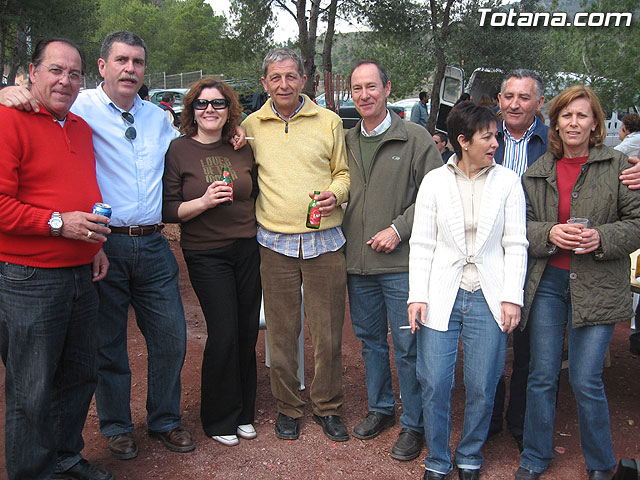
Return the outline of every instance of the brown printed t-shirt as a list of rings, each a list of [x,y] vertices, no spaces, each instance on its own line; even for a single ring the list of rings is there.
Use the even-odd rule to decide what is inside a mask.
[[[223,140],[210,144],[203,144],[191,138],[179,137],[172,142],[166,155],[163,182],[163,220],[169,223],[181,223],[181,245],[184,250],[205,250],[223,247],[240,238],[256,237],[255,200],[257,189],[255,164],[252,150],[248,145],[236,152],[228,142]],[[233,203],[229,205],[219,205],[206,211],[187,222],[182,222],[178,216],[178,208],[181,203],[201,197],[211,183],[222,178],[223,166],[229,169],[233,183]]]

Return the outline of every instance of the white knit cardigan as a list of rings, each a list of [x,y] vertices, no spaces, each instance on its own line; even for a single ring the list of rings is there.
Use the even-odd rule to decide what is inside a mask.
[[[422,182],[417,196],[412,234],[410,240],[409,281],[409,294],[408,303],[421,302],[428,304],[426,326],[439,331],[446,331],[455,300],[461,281],[463,268],[466,263],[476,263],[482,292],[497,323],[501,325],[501,302],[509,302],[523,306],[523,291],[527,261],[526,214],[525,200],[520,178],[512,171],[497,164],[489,171],[482,193],[476,238],[477,254],[468,257],[466,249],[463,207],[453,169],[447,164],[428,173]]]

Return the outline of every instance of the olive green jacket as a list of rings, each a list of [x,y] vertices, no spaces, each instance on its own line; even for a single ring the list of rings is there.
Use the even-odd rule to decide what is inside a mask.
[[[366,176],[363,171],[360,149],[361,119],[346,135],[347,154],[351,176],[349,199],[342,226],[346,239],[346,266],[348,274],[368,275],[409,272],[409,241],[413,225],[415,202],[419,187],[426,173],[443,165],[442,158],[431,136],[425,128],[403,120],[391,111],[392,123],[377,148]],[[366,243],[373,235],[393,224],[402,239],[395,250],[388,254],[374,250]]]
[[[630,166],[625,155],[605,146],[599,146],[591,149],[573,188],[570,208],[571,216],[591,218],[600,238],[600,247],[594,252],[581,255],[572,254],[570,262],[570,290],[573,327],[612,323],[629,320],[633,315],[629,284],[630,266],[629,254],[640,246],[640,190],[631,190],[620,182],[619,176],[622,171]],[[527,234],[529,242],[529,254],[527,278],[525,284],[525,303],[520,328],[525,327],[532,302],[549,257],[555,253],[557,247],[548,242],[550,229],[558,222],[558,199],[556,161],[552,153],[547,152],[534,163],[525,173],[522,180],[527,202]]]

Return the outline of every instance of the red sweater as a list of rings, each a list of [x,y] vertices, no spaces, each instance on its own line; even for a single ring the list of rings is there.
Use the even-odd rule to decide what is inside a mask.
[[[0,106],[0,124],[2,129],[0,136],[0,261],[37,267],[54,268],[89,264],[100,248],[100,244],[51,236],[48,222],[53,212],[85,211],[90,212],[94,203],[102,200],[96,178],[91,129],[85,121],[69,112],[63,127],[40,105],[40,113],[24,112]]]
[[[566,223],[571,216],[571,194],[576,181],[581,171],[581,166],[587,161],[588,157],[584,157],[568,158],[564,157],[556,162],[557,176],[557,185],[559,196],[559,201],[558,222],[562,224]],[[548,263],[555,267],[570,270],[570,256],[572,252],[570,250],[558,249],[556,253],[551,256]]]

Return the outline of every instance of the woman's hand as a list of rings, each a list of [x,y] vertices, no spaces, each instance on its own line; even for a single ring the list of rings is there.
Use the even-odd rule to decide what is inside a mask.
[[[502,331],[506,333],[511,333],[518,325],[520,321],[521,315],[521,308],[519,305],[508,302],[501,302],[501,319]]]
[[[210,184],[201,198],[206,209],[213,208],[220,204],[225,203],[229,200],[232,194],[232,188],[227,185],[224,181],[215,181]]]
[[[549,241],[558,247],[565,250],[572,250],[575,248],[579,247],[583,238],[581,234],[583,230],[579,224],[556,224],[551,229],[549,235]]]
[[[409,324],[411,327],[411,333],[415,333],[415,331],[420,329],[419,324],[426,325],[427,303],[416,302],[409,304],[408,310],[408,316]]]
[[[582,250],[575,251],[574,253],[578,255],[583,254],[589,253],[594,251],[600,247],[600,240],[598,231],[594,229],[584,229],[582,232],[582,240],[579,246]]]

